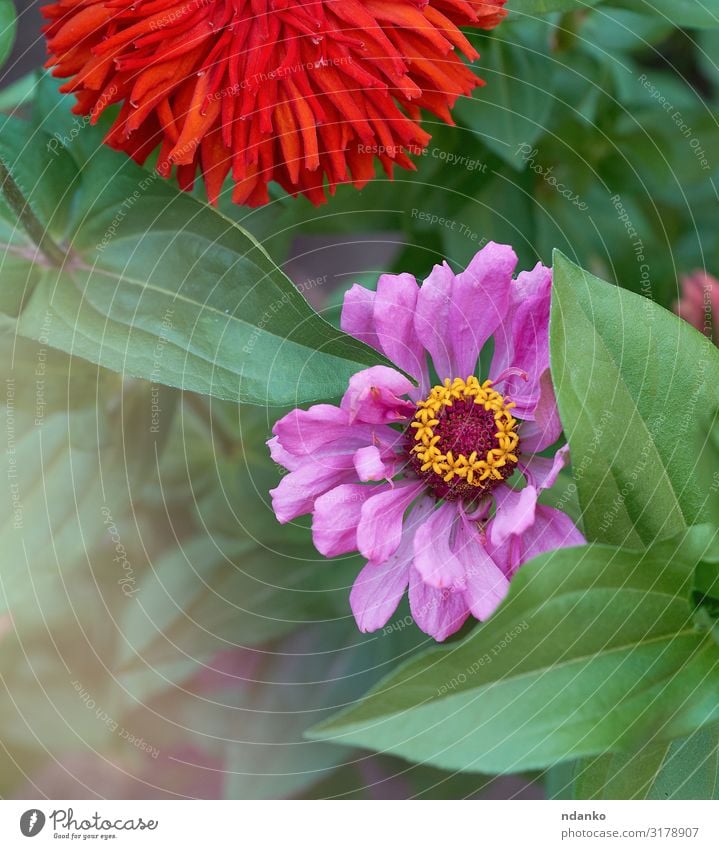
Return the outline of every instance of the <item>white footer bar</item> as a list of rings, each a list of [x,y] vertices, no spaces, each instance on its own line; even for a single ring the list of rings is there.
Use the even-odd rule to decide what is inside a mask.
[[[311,847],[317,849],[441,848],[461,842],[462,846],[497,849],[581,847],[689,847],[693,849],[717,849],[719,845],[719,802],[677,801],[610,801],[594,802],[526,801],[224,801],[34,801],[0,801],[0,847],[87,845],[108,845],[116,847],[155,846],[171,849],[215,849],[219,847]]]

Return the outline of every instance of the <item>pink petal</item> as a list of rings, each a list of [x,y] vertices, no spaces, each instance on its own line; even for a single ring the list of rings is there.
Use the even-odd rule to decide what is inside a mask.
[[[374,307],[375,293],[356,283],[352,288],[345,293],[340,325],[343,331],[379,351],[381,351],[374,324]]]
[[[710,297],[712,314],[715,327],[719,318],[719,280],[709,274],[705,274],[705,287],[708,292]]]
[[[273,509],[279,522],[284,524],[304,514],[311,512],[316,498],[331,489],[343,483],[348,483],[356,479],[356,472],[351,454],[342,454],[324,458],[323,463],[308,461],[282,478],[278,486],[270,491]]]
[[[496,505],[496,513],[493,519],[488,523],[487,530],[493,545],[499,546],[511,535],[522,535],[534,522],[538,494],[535,488],[529,485],[520,490],[514,490],[506,485],[501,485],[493,493]]]
[[[707,307],[711,307],[711,311],[716,319],[719,302],[719,284],[714,278],[702,271],[696,271],[690,274],[680,277],[682,298],[673,306],[676,313],[706,335],[711,335],[712,326],[711,315],[707,316]]]
[[[345,295],[340,327],[346,332],[376,349],[408,374],[412,375],[421,385],[420,389],[413,388],[412,394],[424,395],[428,389],[428,375],[424,348],[415,330],[414,319],[419,286],[411,274],[387,275],[380,275],[375,293],[359,285],[353,286]]]
[[[479,354],[482,347],[503,319],[509,304],[509,295],[512,288],[512,274],[518,258],[511,247],[490,243],[476,254],[465,271],[455,276],[446,263],[435,266],[420,289],[415,320],[416,331],[430,354],[440,379],[460,377],[464,378],[475,373]]]
[[[376,445],[371,445],[357,450],[354,454],[354,464],[359,480],[364,482],[375,481],[379,481],[393,477],[395,470],[395,455],[389,455],[386,462],[383,458],[382,453]]]
[[[462,591],[448,588],[440,589],[427,585],[415,568],[411,568],[409,578],[409,598],[411,613],[418,627],[440,643],[461,628],[470,613]]]
[[[517,405],[513,411],[519,418],[531,420],[540,396],[540,378],[549,366],[549,318],[551,295],[551,270],[538,263],[532,271],[520,273],[512,287],[509,309],[505,322],[495,331],[495,349],[490,374],[493,379],[509,368],[518,368],[527,378],[512,374],[497,388]]]
[[[536,455],[532,456],[526,464],[520,461],[519,466],[529,483],[536,489],[538,493],[553,486],[560,472],[569,462],[569,446],[565,445],[556,452],[552,458],[547,458]]]
[[[396,609],[407,586],[413,551],[413,538],[416,530],[434,508],[433,500],[425,497],[418,500],[411,510],[406,520],[401,542],[396,552],[382,564],[371,562],[367,564],[359,574],[353,586],[350,596],[350,603],[359,628],[366,633],[384,626]]]
[[[494,561],[508,577],[512,576],[523,563],[544,552],[568,546],[583,545],[586,541],[571,519],[561,511],[538,503],[535,510],[535,518],[533,523],[521,536],[511,535],[498,545],[493,544],[492,533],[488,533],[487,550]]]
[[[296,456],[308,455],[334,441],[339,439],[346,440],[356,436],[359,444],[366,443],[366,435],[371,431],[366,427],[364,431],[352,429],[347,411],[333,405],[319,404],[311,407],[307,410],[295,409],[276,422],[273,428],[273,432],[284,450]]]
[[[554,508],[543,505],[537,505],[534,525],[522,535],[522,558],[523,562],[546,552],[560,548],[581,545],[585,544],[586,540],[570,518],[563,512]]]
[[[558,412],[549,368],[541,376],[539,381],[540,393],[539,398],[533,413],[534,420],[522,422],[520,433],[520,446],[522,450],[533,453],[542,451],[557,441],[562,431],[562,426]]]
[[[420,289],[417,302],[417,311],[415,317],[415,330],[431,357],[441,383],[446,377],[452,379],[460,375],[454,373],[450,343],[450,307],[454,274],[446,262],[441,265],[435,265],[430,274],[424,281]]]
[[[349,415],[349,421],[376,424],[387,424],[405,420],[413,415],[416,408],[413,403],[400,397],[409,393],[414,388],[409,380],[394,369],[384,366],[375,366],[357,373],[350,378],[349,387],[342,399],[341,405],[343,412]]]
[[[357,484],[344,484],[334,488],[317,498],[314,503],[312,530],[314,544],[318,551],[327,557],[331,557],[357,550],[357,529],[360,519],[362,506],[370,496],[377,494],[380,490],[376,487]]]
[[[275,437],[267,442],[273,458],[287,469],[294,470],[304,461],[322,462],[326,457],[342,453],[351,453],[366,446],[380,444],[385,453],[391,450],[403,437],[393,429],[384,425],[358,422],[350,423],[348,411],[335,406],[323,404],[313,406],[308,410],[296,409],[287,414],[273,426]]]
[[[528,485],[521,490],[514,490],[506,485],[499,486],[493,494],[496,505],[496,514],[487,527],[493,546],[501,546],[510,535],[522,535],[535,521],[535,510],[539,493],[553,485],[560,471],[569,460],[569,446],[565,445],[555,453],[553,459],[534,456],[525,464],[520,463],[520,467],[527,477]]]
[[[466,583],[464,598],[473,616],[480,620],[488,619],[506,596],[509,586],[509,581],[503,572],[490,556],[477,526],[464,519],[458,526],[454,551],[456,557],[463,564]]]
[[[384,626],[395,611],[408,585],[411,556],[401,555],[399,551],[383,563],[367,563],[356,578],[350,593],[350,604],[359,629],[364,633],[372,632]]]
[[[512,276],[518,258],[510,246],[490,242],[471,259],[466,270],[457,275],[453,281],[449,320],[448,337],[451,347],[454,376],[465,378],[475,372],[480,351],[489,338],[504,319],[509,305],[510,291],[517,286],[513,283]]]
[[[429,388],[425,351],[415,330],[414,321],[419,288],[415,278],[409,274],[390,275],[385,273],[379,277],[374,305],[374,324],[381,351],[402,370],[415,378],[422,384],[421,395],[425,395]]]
[[[436,588],[452,587],[461,589],[465,587],[464,567],[451,550],[450,543],[454,525],[459,516],[457,504],[446,502],[438,507],[417,530],[414,542],[414,565],[425,583]]]
[[[302,459],[285,450],[280,443],[279,437],[274,436],[266,442],[272,459],[276,463],[291,471],[297,469],[302,463]]]
[[[396,552],[402,539],[404,514],[410,504],[421,492],[424,484],[420,481],[402,481],[389,490],[368,499],[362,507],[357,536],[359,550],[369,561],[384,562]]]
[[[492,615],[506,597],[509,587],[509,581],[500,568],[487,556],[487,568],[483,570],[474,572],[467,582],[467,588],[464,594],[465,600],[473,616],[483,622]]]
[[[488,533],[486,539],[486,545],[488,553],[494,562],[507,578],[511,578],[522,563],[522,545],[521,538],[512,534],[499,545],[493,545],[491,537]]]

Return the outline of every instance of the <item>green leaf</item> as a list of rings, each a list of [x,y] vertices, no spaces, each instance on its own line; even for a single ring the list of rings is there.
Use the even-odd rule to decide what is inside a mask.
[[[615,71],[622,69],[626,74],[628,57],[622,53],[646,50],[650,44],[655,44],[670,36],[673,28],[670,23],[654,15],[642,14],[635,11],[620,9],[610,9],[605,6],[586,17],[581,23],[579,30],[582,38],[581,49],[593,52],[603,64],[610,64]],[[611,44],[611,52],[607,47]]]
[[[708,497],[699,480],[696,434],[704,425],[700,412],[715,408],[719,397],[719,351],[687,323],[647,299],[601,281],[555,251],[554,268],[554,291],[550,331],[552,372],[560,414],[571,449],[574,472],[582,506],[585,531],[590,539],[635,547],[679,532],[687,525],[701,521]]]
[[[480,73],[488,85],[476,89],[472,98],[460,100],[455,109],[456,116],[489,148],[518,171],[526,168],[526,160],[521,154],[522,149],[528,153],[536,140],[545,132],[554,101],[553,88],[555,64],[546,54],[546,26],[533,27],[529,45],[525,40],[515,43],[495,37],[485,39],[479,46],[481,54]],[[520,32],[526,38],[526,25]]]
[[[200,532],[159,558],[151,571],[146,572],[138,583],[120,625],[126,641],[118,658],[119,673],[124,685],[150,665],[156,677],[159,669],[190,659],[186,674],[190,674],[193,665],[219,651],[236,645],[254,646],[275,638],[312,621],[332,618],[335,596],[341,592],[345,601],[347,582],[351,580],[347,569],[340,570],[346,579],[342,588],[333,592],[327,584],[327,565],[312,560],[310,551],[298,550],[293,561],[267,552],[265,546],[238,531],[238,539],[228,539]],[[357,565],[348,564],[353,574]],[[248,508],[257,506],[248,500]]]
[[[697,434],[696,445],[697,454],[699,458],[699,475],[700,487],[708,494],[707,519],[719,528],[719,407],[715,410],[706,411],[700,416],[701,428]]]
[[[667,20],[679,28],[719,28],[719,0],[609,0],[609,5],[617,6],[650,15],[654,15]]]
[[[719,643],[719,528],[715,525],[693,527],[694,537],[691,542],[691,547],[687,546],[687,553],[695,564],[694,579],[690,594],[690,602],[695,610],[695,621],[698,627],[708,630],[716,642]]]
[[[33,131],[29,124],[9,116],[2,119],[0,131],[0,160],[7,169],[20,192],[47,235],[58,241],[71,242],[73,234],[70,224],[73,219],[72,208],[77,199],[75,194],[80,187],[79,165],[53,135],[40,128]],[[22,226],[18,224],[18,229],[23,232]],[[12,285],[12,279],[5,284]],[[41,255],[36,259],[41,263]]]
[[[444,768],[483,772],[506,772],[547,767],[568,759],[638,748],[648,742],[660,742],[689,733],[719,718],[719,651],[710,638],[695,629],[686,596],[691,580],[692,564],[676,554],[682,543],[669,539],[641,553],[599,545],[554,551],[522,567],[512,583],[509,596],[494,616],[461,643],[433,649],[408,662],[378,685],[363,701],[314,729],[313,737],[364,747]]]
[[[0,524],[0,616],[9,611],[26,626],[39,620],[46,622],[71,613],[67,602],[78,586],[72,582],[78,571],[88,570],[88,561],[96,549],[104,549],[100,561],[117,595],[123,570],[110,553],[113,547],[105,515],[110,514],[118,525],[131,508],[133,499],[162,449],[165,435],[149,431],[151,394],[149,385],[128,384],[123,388],[117,376],[45,346],[14,337],[6,331],[0,333],[3,386],[2,411],[7,442],[2,457],[2,476],[7,483],[0,494],[3,520]],[[163,398],[164,414],[169,422],[172,412],[172,399]],[[125,535],[124,548],[130,550],[130,541]]]
[[[610,799],[651,798],[714,798],[719,789],[719,725],[699,729],[688,737],[669,741],[644,743],[639,749],[601,755],[596,758],[552,769],[547,788],[555,797],[580,799],[599,798]],[[717,565],[719,561],[719,529],[710,525],[693,527],[675,540],[677,555],[687,564],[696,564],[690,590],[690,606],[695,608],[695,623],[699,629],[711,630],[716,641],[718,635],[715,623],[719,594],[717,590]]]
[[[716,87],[719,83],[719,44],[715,34],[708,30],[696,34],[697,49],[696,54],[696,59],[702,72],[712,83]]]
[[[36,69],[16,80],[0,91],[0,111],[11,111],[26,103],[30,102],[34,95],[38,81],[39,73]]]
[[[567,768],[561,766],[562,775],[553,779],[553,795],[558,799],[719,799],[719,725],[714,724],[698,730],[692,735],[667,742],[648,745],[636,752],[606,754],[589,761],[581,761]]]
[[[17,332],[37,340],[48,314],[52,317],[46,343],[123,374],[226,399],[269,405],[298,404],[340,395],[356,370],[386,361],[373,350],[332,327],[315,312],[255,240],[235,222],[100,144],[101,130],[85,125],[53,135],[8,119],[3,126],[0,154],[46,230],[71,248],[62,270],[47,266],[21,312]],[[3,281],[6,287],[20,286],[18,274]]]
[[[12,50],[16,34],[17,24],[15,9],[12,0],[0,0],[0,67],[5,63]]]

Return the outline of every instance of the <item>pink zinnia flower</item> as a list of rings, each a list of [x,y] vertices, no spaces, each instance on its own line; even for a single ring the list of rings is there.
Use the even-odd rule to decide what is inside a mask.
[[[717,322],[719,322],[719,280],[706,272],[697,270],[680,278],[681,290],[681,299],[676,302],[674,306],[675,312],[716,343],[719,339],[717,331]]]
[[[294,410],[277,422],[268,443],[273,458],[290,471],[271,493],[276,517],[284,524],[307,512],[313,515],[313,539],[318,550],[328,558],[358,550],[368,561],[357,577],[349,598],[359,629],[371,632],[386,625],[408,587],[412,616],[420,628],[440,642],[459,629],[470,614],[484,621],[504,598],[511,578],[524,561],[550,549],[584,543],[582,535],[564,512],[537,503],[539,492],[553,484],[568,458],[566,445],[548,459],[537,454],[555,443],[562,432],[550,379],[548,333],[552,271],[541,265],[512,279],[517,258],[511,247],[490,243],[474,257],[465,272],[455,275],[446,263],[436,266],[420,288],[412,274],[381,275],[375,292],[356,285],[344,296],[342,329],[380,351],[406,374],[386,366],[373,366],[354,375],[339,407],[326,404]],[[477,377],[479,353],[492,336],[495,342],[488,380]],[[527,481],[522,490],[508,484],[516,471]]]

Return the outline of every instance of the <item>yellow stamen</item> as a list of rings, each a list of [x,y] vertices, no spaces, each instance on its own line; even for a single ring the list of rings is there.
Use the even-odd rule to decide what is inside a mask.
[[[502,480],[501,468],[508,463],[517,463],[516,449],[519,443],[519,436],[516,430],[517,422],[509,411],[517,405],[505,400],[503,396],[492,388],[492,381],[487,380],[482,383],[474,376],[470,375],[466,380],[459,378],[445,379],[443,384],[434,386],[426,399],[419,403],[417,412],[411,425],[416,443],[412,448],[421,463],[421,472],[431,470],[449,484],[456,476],[479,488],[484,488],[489,479]],[[475,450],[467,458],[463,453],[455,457],[450,450],[444,455],[437,446],[441,437],[433,432],[434,427],[439,424],[439,415],[443,408],[452,406],[454,400],[465,400],[470,398],[494,414],[498,447],[492,449],[481,459]]]

